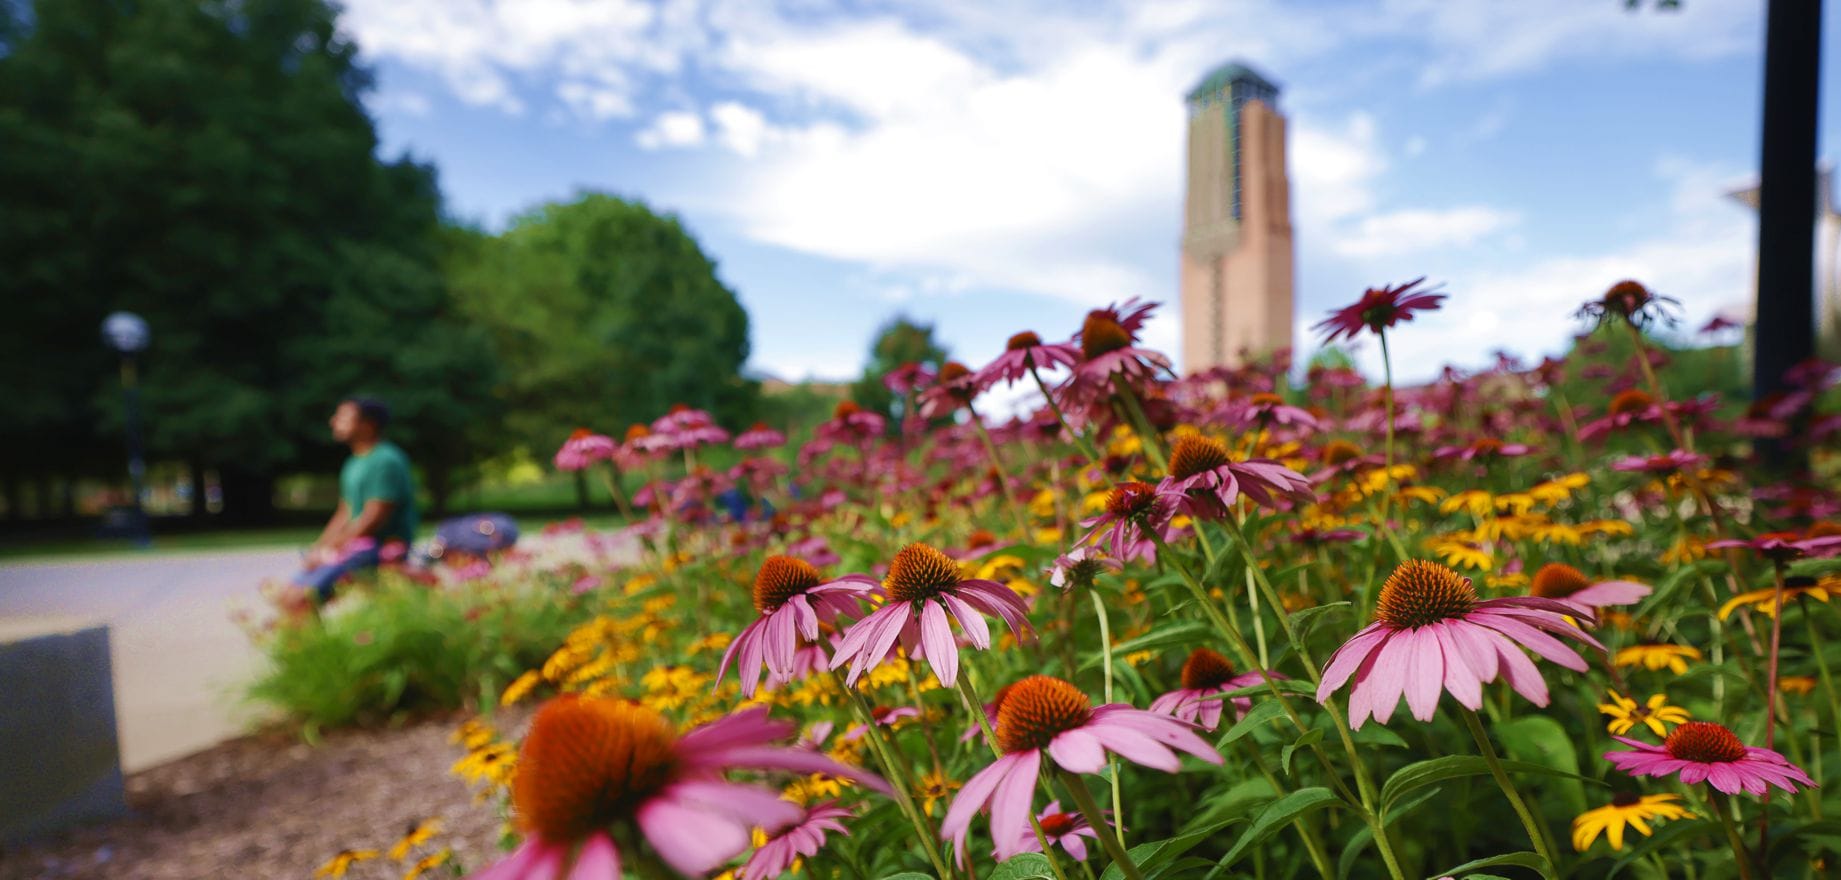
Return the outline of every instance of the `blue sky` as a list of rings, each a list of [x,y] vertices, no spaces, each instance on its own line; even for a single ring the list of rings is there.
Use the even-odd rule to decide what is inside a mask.
[[[451,213],[497,228],[528,206],[590,188],[638,198],[683,218],[751,313],[754,369],[786,378],[854,376],[875,328],[898,312],[933,323],[955,355],[977,367],[1018,330],[1070,335],[1087,307],[1135,295],[1170,303],[1147,337],[1173,354],[1185,91],[1212,65],[1245,59],[1281,85],[1280,108],[1289,118],[1301,352],[1315,347],[1308,325],[1370,286],[1429,274],[1452,294],[1445,310],[1401,330],[1395,352],[1405,378],[1426,378],[1446,362],[1479,367],[1500,347],[1532,358],[1564,347],[1577,303],[1630,276],[1684,301],[1689,330],[1720,310],[1742,315],[1748,307],[1755,221],[1721,192],[1756,172],[1763,5],[1759,0],[1686,0],[1680,12],[1627,11],[1622,0],[1287,2],[1215,0],[1049,2],[754,0],[348,0],[344,24],[378,74],[369,103],[388,155],[405,151],[438,164]],[[1824,71],[1823,145],[1831,144],[1835,74]],[[1823,48],[1833,55],[1836,15],[1829,16]]]

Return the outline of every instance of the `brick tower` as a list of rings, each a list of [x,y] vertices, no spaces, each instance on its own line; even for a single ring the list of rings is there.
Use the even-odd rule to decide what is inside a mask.
[[[1227,63],[1210,72],[1187,96],[1188,120],[1187,184],[1180,275],[1183,368],[1189,372],[1241,364],[1245,359],[1292,346],[1293,317],[1293,247],[1286,166],[1285,119],[1276,112],[1277,86],[1241,63]]]

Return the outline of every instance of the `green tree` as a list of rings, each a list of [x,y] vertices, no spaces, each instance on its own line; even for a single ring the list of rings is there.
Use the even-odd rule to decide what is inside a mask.
[[[15,313],[0,341],[0,368],[25,387],[0,402],[0,429],[19,469],[96,471],[120,459],[113,368],[95,333],[106,312],[128,308],[147,317],[155,338],[142,366],[150,454],[220,471],[229,514],[258,518],[268,511],[277,473],[330,462],[338,453],[326,438],[325,417],[334,401],[361,386],[400,403],[403,435],[451,442],[453,427],[490,416],[487,395],[467,395],[466,383],[491,370],[488,349],[447,317],[435,246],[439,205],[432,170],[407,160],[379,162],[374,130],[358,99],[371,84],[326,0],[43,0],[0,28],[0,173],[0,285]],[[461,391],[440,406],[416,395]]]
[[[937,370],[948,358],[947,350],[934,339],[934,325],[920,323],[905,316],[896,316],[879,328],[869,351],[869,358],[861,377],[851,385],[850,397],[865,409],[882,413],[891,418],[891,425],[898,424],[897,400],[883,382],[887,374],[909,363],[926,363]]]
[[[747,315],[731,291],[717,278],[715,265],[673,216],[656,213],[641,202],[591,192],[572,202],[544,204],[516,218],[505,232],[495,237],[464,229],[450,232],[449,272],[462,312],[489,331],[496,355],[505,368],[499,391],[506,405],[509,439],[545,453],[579,425],[617,433],[628,423],[652,420],[677,403],[711,410],[724,423],[737,428],[753,416],[759,386],[739,373],[749,351]]]

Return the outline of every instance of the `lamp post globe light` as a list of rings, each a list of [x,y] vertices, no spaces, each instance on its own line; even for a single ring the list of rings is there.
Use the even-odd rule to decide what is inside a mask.
[[[128,468],[132,486],[132,499],[126,513],[126,522],[120,524],[121,529],[143,547],[150,544],[148,521],[142,506],[144,493],[145,467],[141,438],[136,357],[147,349],[151,341],[150,329],[145,319],[131,312],[119,311],[106,316],[101,331],[104,342],[120,356],[124,412],[124,425],[129,459]]]

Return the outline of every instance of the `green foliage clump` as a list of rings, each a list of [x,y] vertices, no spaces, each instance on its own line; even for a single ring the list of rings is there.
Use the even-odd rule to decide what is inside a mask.
[[[347,590],[319,621],[282,624],[259,644],[269,667],[247,690],[248,699],[276,708],[311,731],[356,723],[378,723],[403,714],[492,704],[505,684],[525,669],[540,664],[573,628],[589,616],[563,589],[543,578],[513,588],[487,580],[447,587],[432,587],[385,573],[372,588]]]

